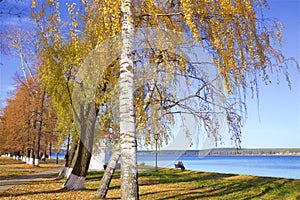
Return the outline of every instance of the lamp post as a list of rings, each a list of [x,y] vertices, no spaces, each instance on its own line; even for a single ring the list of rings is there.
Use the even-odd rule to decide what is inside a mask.
[[[155,171],[158,171],[158,163],[157,160],[158,162],[157,155],[158,141],[160,135],[158,134],[160,133],[155,133],[154,136],[155,142],[155,146],[156,160]]]

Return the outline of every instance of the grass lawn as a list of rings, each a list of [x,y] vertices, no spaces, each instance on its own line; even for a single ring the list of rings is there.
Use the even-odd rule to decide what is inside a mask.
[[[41,161],[39,167],[33,165],[29,165],[19,160],[13,160],[12,158],[4,157],[0,157],[0,180],[6,179],[13,176],[27,175],[28,174],[35,173],[43,171],[48,170],[55,167],[59,167],[61,165],[56,165],[54,160],[50,159],[46,160],[48,161],[46,162]]]
[[[154,200],[158,199],[162,200],[173,199],[250,199],[268,199],[300,200],[300,179],[271,178],[242,175],[225,174],[189,171],[190,170],[182,171],[175,169],[161,169],[157,172],[153,171],[143,172],[139,172],[139,189],[140,199],[145,199]],[[79,191],[67,191],[60,188],[65,180],[55,180],[54,178],[46,179],[42,179],[26,184],[17,186],[11,189],[7,190],[4,194],[0,195],[1,199],[54,199],[93,199],[103,173],[104,172],[90,172],[87,177],[85,185],[86,189]],[[111,183],[107,199],[119,199],[120,176],[120,172],[117,171]]]

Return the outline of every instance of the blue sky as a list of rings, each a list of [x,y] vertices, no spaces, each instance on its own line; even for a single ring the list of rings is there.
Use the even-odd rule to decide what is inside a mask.
[[[242,147],[250,148],[253,147],[296,147],[300,148],[300,75],[296,69],[295,65],[290,65],[290,69],[289,71],[292,84],[292,90],[289,89],[283,77],[280,80],[280,84],[278,85],[275,77],[272,85],[261,85],[260,89],[259,112],[257,108],[257,101],[248,98],[248,118],[245,126],[243,130],[242,143]],[[271,11],[266,14],[276,18],[282,22],[284,27],[282,47],[280,48],[286,57],[293,57],[300,63],[300,0],[271,0],[269,3],[271,7]]]
[[[274,77],[272,85],[265,85],[261,84],[259,93],[260,97],[259,108],[256,100],[248,98],[247,107],[248,105],[248,117],[242,133],[242,148],[257,148],[290,147],[296,147],[300,148],[300,75],[296,69],[295,65],[291,65],[289,71],[292,84],[292,90],[289,89],[287,84],[283,78],[280,79],[280,85],[276,84],[276,77]],[[266,12],[266,16],[277,18],[282,22],[284,27],[283,34],[283,40],[281,49],[286,57],[293,57],[300,62],[300,0],[270,0],[269,3],[271,10]],[[15,72],[20,70],[21,63],[18,57],[8,56],[1,53],[0,58],[0,86],[0,106],[4,106],[4,101],[7,96],[7,93],[13,89],[13,77]],[[231,142],[225,136],[225,146],[232,146]],[[0,23],[9,23],[2,18]],[[25,19],[23,25],[30,22]]]

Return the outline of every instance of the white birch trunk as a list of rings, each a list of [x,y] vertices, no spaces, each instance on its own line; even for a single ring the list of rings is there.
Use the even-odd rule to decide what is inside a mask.
[[[34,160],[34,164],[35,166],[39,166],[39,159],[35,158]]]
[[[57,178],[55,179],[59,179],[57,180],[65,178],[66,173],[67,169],[67,168],[68,167],[64,166],[59,173]]]
[[[66,185],[68,185],[67,189],[70,190],[77,190],[84,189],[84,184],[86,177],[81,176],[77,176],[77,175],[71,173],[69,177],[68,178],[67,182],[62,185],[63,188],[66,188]]]
[[[67,178],[68,179],[73,169],[74,168],[67,167],[64,178]]]
[[[58,177],[55,179],[61,179],[65,178],[68,179],[73,169],[73,168],[68,167],[64,166],[63,168],[59,173]]]
[[[107,192],[109,188],[110,183],[112,179],[112,177],[116,168],[118,161],[120,157],[120,146],[119,142],[118,142],[114,144],[114,146],[113,151],[108,163],[107,167],[104,174],[102,178],[99,186],[96,193],[95,197],[99,199],[105,199],[106,197]]]
[[[33,158],[29,158],[28,160],[28,164],[34,164],[34,159]]]
[[[64,178],[64,177],[66,173],[67,167],[64,166],[59,173],[57,178],[55,179],[60,179]]]
[[[137,149],[136,132],[135,122],[134,101],[134,93],[133,95],[134,87],[133,60],[134,40],[134,27],[132,13],[133,0],[124,0],[121,7],[122,15],[122,47],[120,63],[120,77],[119,81],[120,93],[119,99],[120,101],[120,136],[121,158],[121,199],[125,200],[129,200],[138,199],[138,192],[137,169],[137,157],[136,153]]]

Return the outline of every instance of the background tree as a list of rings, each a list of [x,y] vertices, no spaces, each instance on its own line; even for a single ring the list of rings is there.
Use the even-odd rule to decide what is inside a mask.
[[[34,17],[38,24],[39,30],[41,50],[41,55],[44,55],[43,63],[45,67],[41,68],[42,74],[41,80],[44,82],[50,95],[53,96],[54,104],[59,112],[67,108],[71,108],[74,116],[85,117],[80,112],[76,113],[78,107],[80,110],[83,105],[75,105],[73,98],[74,95],[72,87],[76,82],[75,80],[80,78],[75,76],[78,69],[80,71],[83,65],[87,66],[88,62],[83,60],[88,60],[86,56],[96,44],[87,37],[82,37],[80,40],[76,33],[75,29],[78,25],[78,22],[75,17],[73,18],[72,27],[68,33],[70,36],[70,40],[64,43],[60,36],[60,30],[56,28],[60,24],[58,19],[59,17],[58,4],[53,2],[49,4],[48,3],[50,11],[52,9],[54,17],[48,20],[48,24],[43,23],[42,18],[45,17],[45,6],[41,11],[37,11],[37,13]],[[82,154],[77,157],[73,171],[75,176],[71,176],[72,181],[67,180],[65,186],[66,188],[73,189],[82,189],[89,162],[91,149],[85,150],[80,150],[89,147],[83,143],[79,143],[79,148],[78,153]],[[95,100],[95,109],[98,111],[105,100],[106,92],[107,84],[114,84],[113,78],[107,77],[107,74],[113,77],[114,73],[108,74],[112,68],[108,68],[107,72],[103,72],[103,79],[100,79],[98,89],[100,97]],[[87,120],[83,120],[78,123],[77,130],[80,132],[79,137],[84,139],[85,130],[83,129]],[[74,6],[74,4],[69,5],[69,11],[72,17]],[[85,138],[93,138],[93,135],[89,135]],[[48,27],[45,32],[43,27]],[[57,93],[57,89],[59,89],[60,93]],[[96,118],[96,113],[94,116],[94,121]],[[79,183],[76,183],[75,179],[77,179]],[[93,59],[92,54],[90,59]],[[78,179],[73,177],[79,177]]]
[[[47,144],[56,140],[53,137],[53,130],[46,131],[44,127],[51,127],[56,122],[45,114],[48,113],[47,100],[42,101],[42,100],[32,96],[32,90],[28,88],[22,79],[16,79],[20,81],[16,91],[7,102],[8,105],[5,107],[1,122],[1,127],[3,128],[1,134],[4,139],[2,140],[3,144],[2,150],[13,153],[17,152],[18,154],[22,153],[22,156],[29,156],[28,151],[37,153],[38,144],[45,149]],[[41,101],[44,105],[42,115],[42,117],[37,117],[40,113],[34,111],[38,111]],[[39,97],[43,99],[43,94]],[[41,127],[38,123],[42,123]],[[29,84],[31,81],[29,78]],[[33,160],[31,158],[31,163]]]
[[[7,45],[8,45],[6,40],[5,39],[8,33],[6,29],[7,25],[6,23],[9,21],[15,21],[15,19],[17,19],[21,22],[23,17],[25,17],[26,9],[26,8],[19,5],[25,2],[24,0],[14,0],[12,1],[0,1],[0,22],[3,23],[3,27],[0,30],[0,51],[4,52],[2,53],[7,53],[8,51]]]

